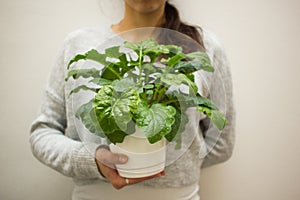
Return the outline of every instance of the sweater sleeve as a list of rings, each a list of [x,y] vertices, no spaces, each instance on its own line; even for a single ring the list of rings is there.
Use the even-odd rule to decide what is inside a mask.
[[[235,136],[235,111],[233,97],[233,88],[231,75],[228,61],[223,47],[218,41],[215,36],[210,34],[208,41],[206,45],[207,49],[212,61],[215,71],[211,76],[209,82],[209,98],[211,98],[225,115],[227,122],[226,126],[222,131],[218,131],[215,127],[211,126],[209,118],[206,118],[199,123],[203,133],[206,146],[207,152],[202,165],[202,168],[206,167],[223,162],[227,160],[231,157],[233,151]]]
[[[30,135],[29,139],[33,155],[42,163],[66,176],[80,179],[103,178],[98,171],[94,154],[98,145],[96,144],[89,144],[89,150],[81,141],[73,140],[65,135],[65,131],[67,124],[65,97],[65,83],[64,79],[66,66],[64,62],[64,57],[65,47],[63,47],[50,74],[48,82],[46,86],[42,103],[38,116],[31,126]]]

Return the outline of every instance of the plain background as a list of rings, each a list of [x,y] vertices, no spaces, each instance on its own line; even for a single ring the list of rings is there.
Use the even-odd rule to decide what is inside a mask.
[[[300,198],[300,135],[299,131],[300,115],[300,0],[294,0],[184,0],[178,2],[184,18],[207,28],[216,33],[224,45],[231,63],[237,112],[236,144],[233,156],[228,162],[203,170],[201,181],[201,200],[208,200],[296,200]],[[35,117],[41,100],[43,87],[55,57],[66,35],[70,32],[81,27],[98,25],[104,20],[96,0],[0,0],[0,69],[1,102],[0,107],[0,200],[28,199],[35,200],[71,199],[72,181],[41,164],[32,156],[28,140],[30,124]]]

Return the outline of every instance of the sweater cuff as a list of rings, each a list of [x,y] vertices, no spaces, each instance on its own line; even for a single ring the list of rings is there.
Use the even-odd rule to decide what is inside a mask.
[[[93,179],[98,178],[104,180],[106,180],[104,176],[102,176],[98,169],[95,159],[96,150],[101,146],[104,146],[94,143],[83,143],[80,148],[77,149],[73,152],[72,157],[72,164],[75,176],[78,178],[83,179]]]

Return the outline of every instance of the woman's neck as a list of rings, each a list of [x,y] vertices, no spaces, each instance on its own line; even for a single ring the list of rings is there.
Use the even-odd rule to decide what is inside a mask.
[[[134,10],[129,6],[125,4],[125,12],[124,17],[119,23],[112,26],[112,28],[115,33],[119,33],[133,29],[137,28],[148,27],[157,27],[161,26],[164,22],[165,21],[164,12],[164,6],[152,12],[141,13]]]

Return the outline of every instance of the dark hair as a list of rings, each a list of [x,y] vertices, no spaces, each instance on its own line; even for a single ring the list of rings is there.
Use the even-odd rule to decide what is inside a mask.
[[[205,49],[202,37],[198,30],[202,31],[201,30],[201,28],[195,26],[189,25],[181,21],[179,13],[176,7],[168,2],[169,1],[166,1],[165,8],[165,23],[161,26],[162,28],[171,29],[179,32],[188,36],[197,42],[200,46],[200,50],[205,51]],[[171,38],[171,36],[166,36],[165,34],[164,38],[166,38],[163,40],[170,42],[172,41],[178,44],[178,38]],[[183,41],[178,45],[188,46],[188,44],[184,43],[187,41]],[[190,51],[194,49],[187,48],[185,48],[190,50]],[[174,41],[177,40],[176,42]]]

